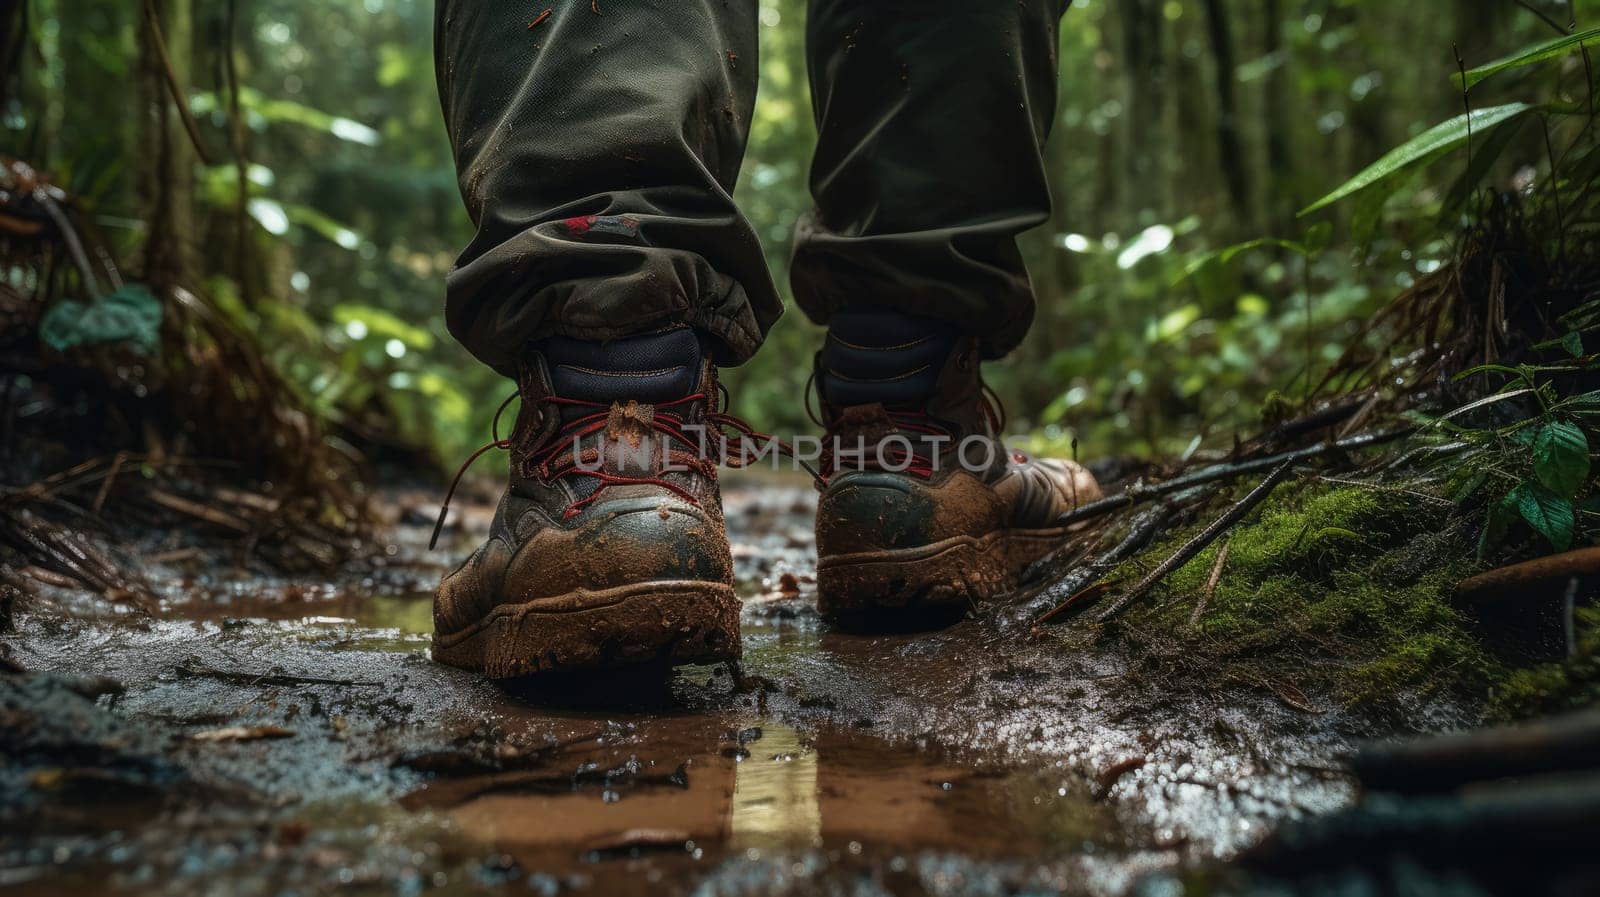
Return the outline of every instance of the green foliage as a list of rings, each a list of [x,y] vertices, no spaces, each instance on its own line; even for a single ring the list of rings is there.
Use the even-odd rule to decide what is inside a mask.
[[[240,87],[238,99],[240,108],[245,115],[245,122],[252,130],[261,131],[271,125],[288,123],[303,126],[340,139],[367,146],[375,146],[382,140],[379,131],[346,117],[327,113],[300,102],[279,98],[268,98],[259,91],[249,87]],[[203,93],[190,98],[190,109],[197,116],[225,116],[228,101],[212,93]]]
[[[1587,481],[1590,468],[1589,447],[1587,438],[1583,430],[1570,422],[1554,420],[1537,427],[1533,443],[1534,473],[1539,482],[1553,494],[1570,498],[1576,495]]]
[[[1321,222],[1295,239],[1261,238],[1218,249],[1206,248],[1202,222],[1195,217],[1169,225],[1155,225],[1125,240],[1073,240],[1075,263],[1084,282],[1072,300],[1075,317],[1066,333],[1076,336],[1033,367],[1022,361],[994,370],[992,378],[1011,389],[1019,388],[1003,378],[1011,373],[1052,394],[1031,419],[1042,428],[1035,439],[1037,451],[1066,451],[1075,438],[1086,454],[1182,451],[1195,436],[1227,440],[1235,432],[1259,426],[1262,401],[1272,391],[1303,396],[1308,370],[1320,372],[1349,344],[1348,322],[1371,314],[1386,295],[1351,278],[1348,258],[1325,248],[1331,227]],[[1413,250],[1415,265],[1444,254],[1444,244],[1431,242]],[[1167,248],[1130,256],[1141,245]]]
[[[1421,423],[1475,447],[1466,462],[1448,461],[1462,485],[1457,495],[1464,500],[1486,499],[1489,508],[1479,544],[1479,554],[1506,539],[1513,521],[1519,518],[1556,550],[1566,550],[1580,537],[1589,538],[1595,530],[1591,514],[1578,511],[1585,497],[1595,493],[1590,450],[1596,436],[1593,393],[1563,396],[1553,375],[1596,368],[1595,359],[1585,357],[1566,362],[1510,366],[1484,365],[1462,373],[1457,379],[1501,375],[1503,384],[1488,395],[1436,417],[1416,416]],[[1470,425],[1462,421],[1497,414],[1494,424]]]
[[[1313,259],[1327,246],[1332,230],[1331,223],[1321,222],[1308,229],[1303,239],[1299,241],[1267,237],[1256,238],[1219,249],[1202,253],[1187,263],[1181,276],[1172,286],[1177,286],[1211,264],[1226,265],[1242,253],[1264,247],[1274,247],[1287,250],[1307,259]]]
[[[1533,64],[1567,54],[1580,45],[1600,38],[1600,28],[1591,28],[1547,40],[1522,49],[1512,54],[1453,76],[1454,84],[1463,89],[1469,89],[1496,73]]]
[[[1506,499],[1518,512],[1526,522],[1547,539],[1557,551],[1564,551],[1571,546],[1575,527],[1575,512],[1570,500],[1534,482],[1523,482],[1514,487]]]
[[[1466,144],[1471,135],[1485,132],[1534,108],[1531,104],[1517,102],[1485,109],[1474,110],[1440,123],[1390,151],[1340,186],[1300,211],[1301,216],[1310,214],[1388,178],[1413,165],[1431,160],[1443,153]]]

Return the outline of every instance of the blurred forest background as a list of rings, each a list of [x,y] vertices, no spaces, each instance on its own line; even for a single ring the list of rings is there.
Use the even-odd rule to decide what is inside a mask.
[[[1310,387],[1383,304],[1443,263],[1468,203],[1451,187],[1473,156],[1457,153],[1393,176],[1351,201],[1301,217],[1297,212],[1397,145],[1464,110],[1454,74],[1593,19],[1600,3],[1552,0],[1075,0],[1060,29],[1063,92],[1048,153],[1056,203],[1051,222],[1025,239],[1041,310],[1027,345],[988,374],[1020,427],[1057,446],[1078,439],[1083,454],[1179,453],[1201,436],[1220,444]],[[201,292],[241,329],[258,337],[265,356],[310,406],[356,443],[450,464],[489,437],[489,419],[509,387],[473,362],[443,330],[441,280],[469,236],[442,128],[431,61],[433,3],[412,0],[12,0],[0,58],[10,75],[0,111],[0,152],[26,160],[72,195],[118,258],[133,261],[157,293],[175,283]],[[762,86],[737,199],[754,222],[781,285],[794,221],[807,206],[806,173],[814,136],[802,50],[805,0],[760,0]],[[806,429],[801,396],[817,334],[797,311],[779,323],[764,354],[729,377],[737,410],[760,428]],[[1537,126],[1497,129],[1505,138],[1471,182],[1524,194],[1539,189],[1549,149]],[[1510,72],[1472,89],[1472,109],[1546,97],[1533,69]],[[192,115],[192,138],[168,99],[175,89]],[[1558,64],[1581,72],[1585,61],[1573,54]]]

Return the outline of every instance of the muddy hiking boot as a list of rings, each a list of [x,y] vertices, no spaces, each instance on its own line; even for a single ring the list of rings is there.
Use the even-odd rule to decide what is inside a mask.
[[[714,368],[691,329],[680,329],[602,343],[552,338],[525,358],[519,384],[522,407],[510,438],[493,445],[510,450],[511,483],[496,512],[488,541],[440,584],[435,601],[434,659],[499,678],[652,664],[708,663],[739,658],[739,611],[715,470],[699,427],[715,426],[717,391]]]
[[[946,324],[884,311],[850,311],[836,314],[816,363],[816,381],[823,411],[826,484],[819,499],[816,522],[819,604],[824,614],[843,619],[942,617],[958,613],[1014,588],[1026,566],[1061,546],[1069,531],[1055,523],[1061,514],[1102,496],[1093,476],[1073,461],[1034,458],[1002,445],[1001,421],[980,380],[976,341]]]

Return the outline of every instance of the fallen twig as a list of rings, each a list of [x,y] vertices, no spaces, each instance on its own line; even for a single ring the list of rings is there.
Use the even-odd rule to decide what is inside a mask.
[[[72,587],[85,586],[111,600],[127,600],[144,613],[150,613],[154,598],[150,589],[131,574],[124,576],[110,560],[102,556],[79,536],[75,537],[56,525],[23,511],[11,517],[0,516],[0,543],[8,543],[21,550],[34,567],[67,578]],[[48,581],[36,575],[40,581]]]
[[[1265,479],[1219,518],[1182,546],[1144,578],[1097,616],[1096,622],[1106,622],[1135,601],[1140,599],[1172,572],[1182,566],[1241,519],[1272,492],[1288,474],[1293,464],[1293,460],[1285,460]]]
[[[1115,585],[1115,581],[1106,581],[1102,580],[1080,589],[1036,620],[1034,625],[1044,625],[1061,614],[1076,607],[1096,600]]]
[[[1335,426],[1349,421],[1378,396],[1374,393],[1370,398],[1363,393],[1358,392],[1338,399],[1298,418],[1282,422],[1268,431],[1249,440],[1249,444],[1256,446],[1270,446],[1294,439],[1314,431]]]
[[[272,671],[262,673],[232,672],[206,666],[191,660],[178,664],[175,669],[180,675],[208,678],[231,683],[250,686],[261,685],[273,686],[326,685],[346,687],[378,687],[380,682],[343,679],[334,679],[298,676]]]
[[[1136,771],[1147,765],[1148,759],[1144,756],[1130,756],[1114,763],[1098,774],[1092,796],[1095,801],[1102,801],[1106,799],[1119,781],[1126,775]]]
[[[1219,584],[1228,556],[1231,545],[1231,538],[1224,541],[1220,547],[1211,572],[1192,612],[1188,624],[1191,629],[1197,627],[1205,611]]]
[[[1403,487],[1324,475],[1320,475],[1316,478],[1322,482],[1359,488],[1405,495],[1432,504],[1450,507],[1455,507],[1456,503],[1448,499]]]
[[[1365,434],[1341,440],[1335,440],[1265,457],[1215,465],[1161,482],[1152,484],[1139,483],[1117,494],[1081,506],[1056,518],[1055,526],[1066,526],[1144,501],[1203,484],[1270,469],[1282,464],[1302,461],[1339,451],[1369,447],[1402,438],[1414,432],[1413,427]]]
[[[118,452],[114,457],[109,469],[89,509],[91,514],[97,516],[101,513],[118,474],[127,459],[127,452]]]
[[[161,507],[200,519],[224,529],[243,534],[250,531],[250,525],[239,518],[216,509],[155,488],[149,488],[146,492],[150,500]]]
[[[29,577],[38,582],[59,588],[76,589],[80,588],[85,584],[74,577],[34,565],[29,565],[19,570],[22,574]]]
[[[1166,522],[1173,510],[1169,505],[1163,504],[1147,510],[1133,520],[1128,533],[1120,543],[1088,564],[1074,569],[1055,587],[1048,590],[1036,600],[1022,606],[1009,616],[1010,623],[1027,623],[1042,625],[1069,609],[1087,589],[1125,560],[1143,548]],[[1043,599],[1054,602],[1040,615],[1038,606]],[[1067,594],[1064,600],[1058,600],[1052,596]]]

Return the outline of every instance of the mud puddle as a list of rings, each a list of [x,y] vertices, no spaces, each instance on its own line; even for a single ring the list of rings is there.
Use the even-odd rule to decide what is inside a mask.
[[[48,590],[3,638],[16,662],[38,674],[0,696],[5,764],[0,780],[0,892],[93,892],[246,894],[347,893],[598,893],[1121,894],[1142,874],[1232,854],[1283,820],[1345,806],[1352,791],[1330,759],[1349,742],[1337,713],[1309,716],[1233,693],[1173,698],[1130,678],[1114,656],[1005,637],[970,621],[938,632],[867,636],[831,631],[815,614],[810,489],[793,481],[729,478],[725,503],[742,597],[746,598],[742,668],[688,667],[669,680],[595,679],[507,691],[427,658],[431,583],[476,537],[470,517],[450,554],[417,555],[422,528],[397,526],[388,569],[333,585],[173,571],[154,620]]]

